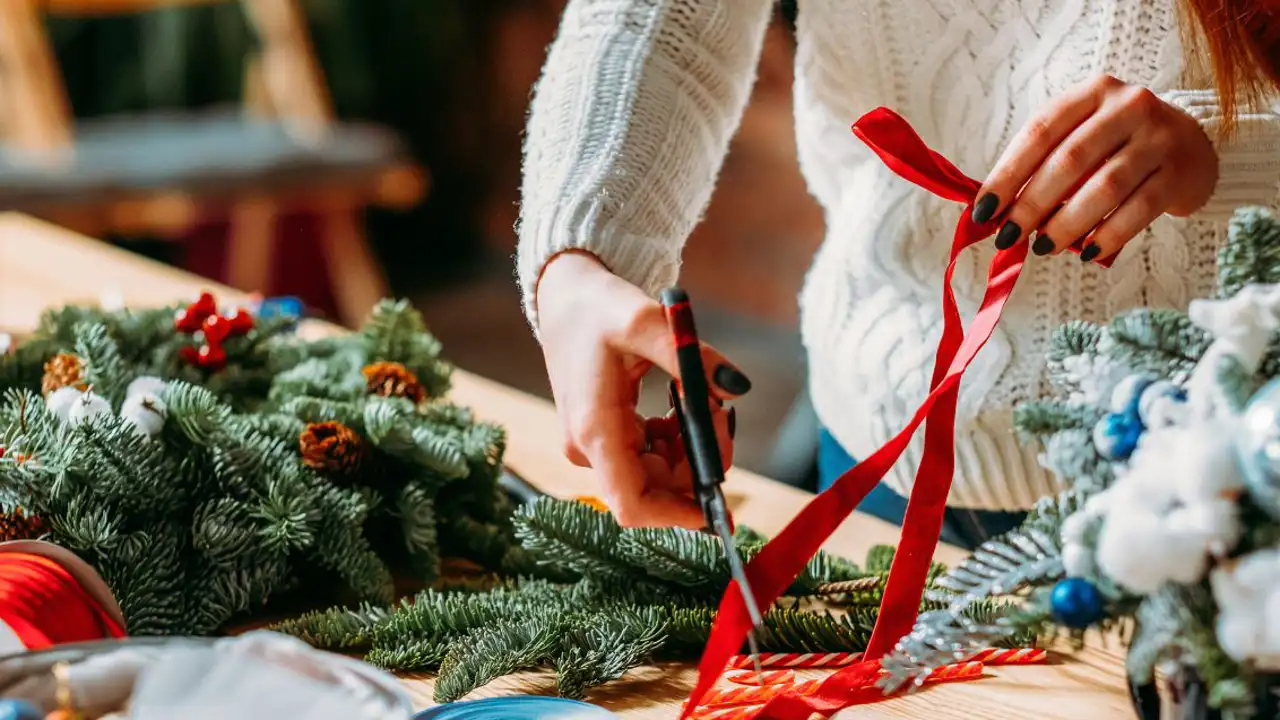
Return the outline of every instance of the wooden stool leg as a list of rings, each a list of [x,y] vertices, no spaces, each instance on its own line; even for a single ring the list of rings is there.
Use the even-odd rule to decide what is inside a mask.
[[[273,263],[277,209],[274,203],[266,199],[250,199],[237,202],[233,207],[231,213],[227,255],[227,269],[228,285],[247,292],[269,293]]]
[[[368,244],[363,228],[359,210],[333,210],[322,218],[321,228],[324,254],[341,324],[353,327],[364,321],[375,304],[388,295],[389,290],[383,270]]]

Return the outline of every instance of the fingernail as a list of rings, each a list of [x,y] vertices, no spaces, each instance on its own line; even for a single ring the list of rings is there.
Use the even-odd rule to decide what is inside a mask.
[[[972,213],[972,218],[974,222],[980,224],[988,222],[993,216],[999,205],[999,198],[993,193],[987,193],[975,204]]]
[[[713,373],[713,380],[715,384],[725,391],[733,395],[743,395],[751,389],[751,383],[747,377],[734,367],[726,364],[720,364]]]
[[[1080,254],[1080,260],[1083,262],[1090,262],[1097,258],[1101,251],[1100,247],[1093,243],[1090,243],[1084,247]]]
[[[995,247],[1000,250],[1005,250],[1013,246],[1020,236],[1022,232],[1020,226],[1012,221],[1007,221],[1000,229],[995,240]]]
[[[1032,246],[1032,251],[1039,256],[1044,256],[1049,254],[1055,250],[1055,245],[1051,238],[1044,234],[1039,234]]]
[[[736,434],[736,407],[731,407],[728,411],[727,423],[729,435],[731,439],[734,439]]]

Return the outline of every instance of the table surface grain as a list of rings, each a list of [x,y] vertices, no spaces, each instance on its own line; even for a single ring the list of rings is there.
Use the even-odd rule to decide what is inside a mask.
[[[205,288],[228,300],[243,294],[26,216],[0,213],[0,328],[31,328],[44,308],[75,302],[96,303],[108,297],[135,306],[155,306],[189,298]],[[1123,659],[1115,641],[1093,643],[1089,650],[1069,656],[1056,654],[1047,665],[991,668],[984,679],[929,688],[910,696],[846,710],[838,718],[919,718],[933,720],[1005,720],[1017,718],[1044,720],[1106,720],[1133,716],[1123,682]],[[517,472],[549,493],[565,497],[593,493],[590,472],[573,466],[561,456],[560,428],[550,403],[460,370],[455,376],[451,399],[474,409],[478,416],[510,429],[506,461]],[[678,664],[639,668],[591,694],[588,699],[628,718],[675,718],[696,677],[691,665]],[[748,472],[732,470],[726,490],[738,521],[769,534],[777,532],[805,503],[810,495]],[[898,528],[876,519],[855,514],[825,544],[829,550],[859,560],[871,545],[897,542]],[[518,693],[554,693],[554,680],[549,674],[529,673],[498,680],[474,693],[473,698]],[[406,677],[404,681],[418,706],[430,706],[430,677]],[[937,559],[954,563],[964,556],[958,549],[942,547]],[[320,323],[308,323],[302,332],[323,335],[339,329]]]

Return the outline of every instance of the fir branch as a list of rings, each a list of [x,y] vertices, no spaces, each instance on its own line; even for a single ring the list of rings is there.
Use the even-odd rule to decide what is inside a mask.
[[[373,641],[373,630],[391,618],[392,610],[386,607],[372,605],[365,603],[353,609],[343,607],[320,611],[313,611],[292,619],[271,625],[268,629],[295,637],[318,649],[348,653],[358,651],[368,650]]]
[[[595,510],[585,504],[548,498],[540,498],[534,502],[517,509],[513,517],[516,536],[522,544],[539,562],[591,577],[626,577],[629,565],[618,549],[621,529],[609,514]]]
[[[94,392],[105,398],[115,407],[123,400],[128,383],[133,379],[116,343],[109,333],[107,327],[100,323],[83,323],[75,327],[76,343],[76,354],[84,365],[83,373],[84,381],[93,388]]]
[[[552,658],[557,674],[557,689],[562,697],[581,698],[587,689],[621,677],[628,670],[639,665],[665,642],[666,620],[662,611],[656,608],[613,608],[570,616]]]
[[[501,619],[493,623],[473,630],[451,647],[441,664],[440,672],[434,687],[434,700],[443,703],[453,701],[499,677],[521,670],[536,668],[547,663],[553,656],[568,625],[565,615],[553,611],[529,613],[526,617]]]
[[[1014,428],[1027,439],[1049,436],[1065,430],[1081,430],[1090,432],[1106,413],[1104,409],[1094,406],[1055,400],[1043,400],[1021,403],[1014,408]]]
[[[1228,226],[1228,241],[1218,252],[1218,297],[1229,297],[1234,295],[1244,286],[1250,284],[1271,284],[1280,283],[1280,225],[1268,209],[1260,207],[1249,207],[1236,210]]]

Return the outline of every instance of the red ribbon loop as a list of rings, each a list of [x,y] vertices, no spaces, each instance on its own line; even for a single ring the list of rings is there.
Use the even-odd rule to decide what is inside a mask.
[[[38,650],[61,644],[124,637],[125,632],[107,610],[85,590],[70,572],[55,560],[31,553],[0,553],[0,623],[7,625],[28,650]]]
[[[943,323],[929,394],[904,430],[837,479],[831,488],[814,498],[747,566],[747,575],[760,607],[770,607],[836,529],[894,465],[921,424],[926,424],[923,455],[905,513],[900,544],[889,572],[878,619],[862,661],[831,675],[814,695],[785,695],[772,699],[757,717],[785,720],[806,720],[815,712],[826,715],[848,705],[875,701],[884,695],[872,686],[880,671],[879,660],[913,627],[931,562],[940,536],[946,503],[954,472],[955,414],[961,376],[994,331],[1027,257],[1027,242],[996,254],[991,264],[984,299],[965,334],[950,283],[960,252],[994,233],[998,220],[979,225],[972,220],[972,204],[980,185],[926,145],[903,118],[885,108],[877,108],[860,118],[852,129],[897,175],[942,197],[966,205],[955,231],[943,288]],[[739,653],[751,625],[739,586],[735,582],[726,590],[699,667],[699,677],[682,717],[686,718],[716,681],[731,656]]]

